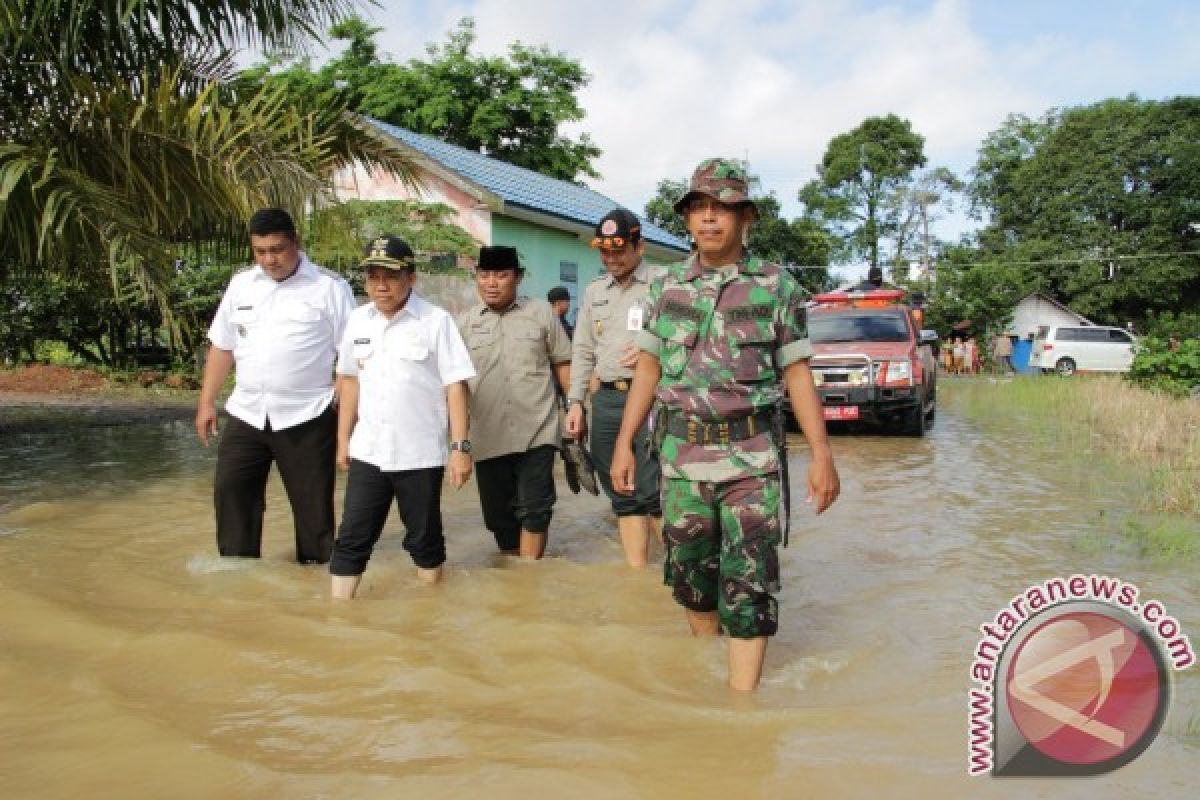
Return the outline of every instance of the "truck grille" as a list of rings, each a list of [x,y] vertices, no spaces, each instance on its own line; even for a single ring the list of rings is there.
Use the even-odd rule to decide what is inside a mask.
[[[826,356],[813,358],[810,364],[816,386],[868,386],[873,382],[875,366],[868,357],[859,355],[848,355],[844,356]]]

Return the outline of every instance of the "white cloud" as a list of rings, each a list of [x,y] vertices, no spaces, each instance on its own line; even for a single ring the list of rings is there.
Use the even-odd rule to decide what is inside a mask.
[[[594,187],[639,210],[661,177],[684,178],[698,160],[715,154],[748,155],[766,190],[774,189],[792,213],[796,189],[810,178],[831,137],[857,126],[867,116],[894,113],[909,119],[925,138],[929,162],[966,170],[980,141],[1012,111],[1037,115],[1052,105],[1135,91],[1136,75],[1115,49],[1122,32],[1081,42],[1069,29],[1031,33],[1028,39],[997,43],[971,14],[978,11],[963,0],[887,4],[857,0],[746,0],[736,5],[725,0],[609,0],[601,4],[556,0],[463,0],[450,4],[425,4],[404,0],[387,0],[373,18],[387,29],[380,47],[402,59],[423,53],[423,42],[440,40],[462,15],[475,17],[481,51],[502,53],[512,41],[547,45],[582,61],[593,79],[580,96],[588,116],[573,132],[587,131],[605,152],[596,164],[603,177]],[[1159,58],[1173,67],[1197,65],[1194,48],[1184,46]],[[947,224],[962,228],[962,217],[952,217]]]

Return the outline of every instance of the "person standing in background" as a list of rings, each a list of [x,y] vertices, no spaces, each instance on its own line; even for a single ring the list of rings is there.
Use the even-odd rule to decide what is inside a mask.
[[[570,295],[566,287],[558,286],[547,291],[547,301],[570,338],[574,336],[574,327],[568,320],[570,309]]]

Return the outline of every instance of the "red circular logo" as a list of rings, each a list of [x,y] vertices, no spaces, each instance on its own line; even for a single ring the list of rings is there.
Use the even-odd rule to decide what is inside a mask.
[[[1159,657],[1142,635],[1117,619],[1098,613],[1080,611],[1061,615],[1041,625],[1022,641],[1010,663],[1005,685],[1012,719],[1027,742],[1046,757],[1065,764],[1093,765],[1141,752],[1157,734],[1167,693]]]

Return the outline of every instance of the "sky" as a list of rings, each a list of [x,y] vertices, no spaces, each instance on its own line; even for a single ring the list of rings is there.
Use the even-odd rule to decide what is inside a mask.
[[[859,125],[866,117],[896,113],[925,137],[928,166],[946,166],[965,177],[984,137],[1014,112],[1037,117],[1052,107],[1082,105],[1134,93],[1149,100],[1196,92],[1200,66],[1200,2],[1177,0],[905,0],[878,3],[867,0],[606,0],[600,3],[565,0],[382,0],[364,15],[384,30],[377,38],[380,51],[398,61],[423,56],[426,42],[441,41],[460,17],[475,17],[479,52],[503,54],[511,41],[547,46],[579,60],[592,78],[579,96],[587,116],[568,133],[587,132],[604,153],[595,163],[601,178],[587,183],[618,202],[640,212],[661,178],[685,179],[698,161],[718,154],[748,159],[764,190],[776,192],[788,216],[798,214],[797,189],[811,179],[830,139]],[[953,239],[973,225],[961,209],[940,221],[937,234]]]

